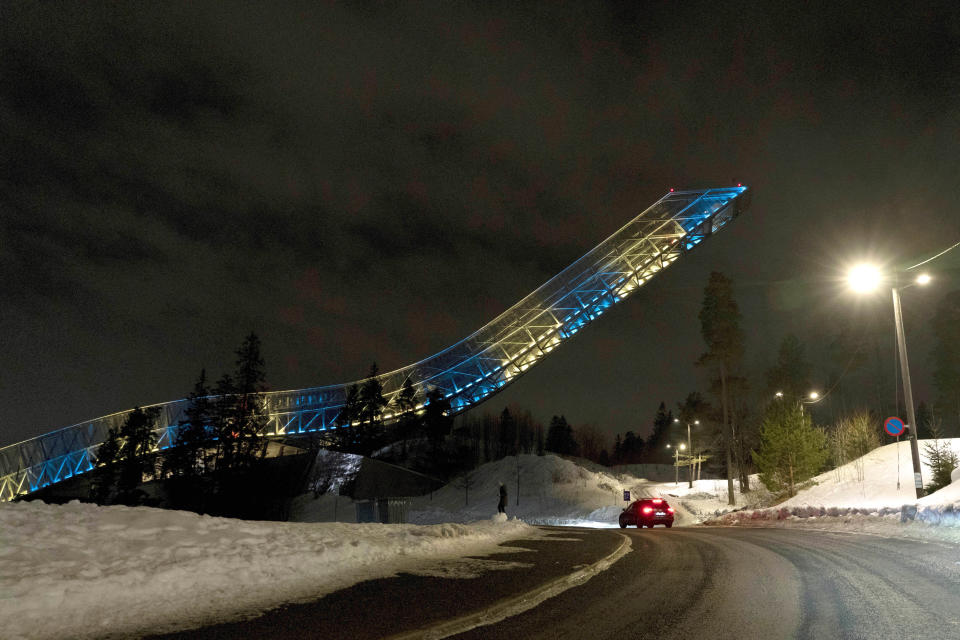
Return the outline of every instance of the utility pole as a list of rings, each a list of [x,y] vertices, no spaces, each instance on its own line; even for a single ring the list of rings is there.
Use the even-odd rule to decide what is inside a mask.
[[[897,341],[901,367],[901,372],[910,428],[910,440],[914,474],[914,481],[917,499],[922,498],[924,494],[922,480],[920,458],[917,437],[917,426],[913,401],[911,384],[902,315],[901,303],[899,289],[894,287],[892,293],[895,317]]]

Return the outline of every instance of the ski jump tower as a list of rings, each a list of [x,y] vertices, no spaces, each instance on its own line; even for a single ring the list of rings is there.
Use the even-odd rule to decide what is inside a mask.
[[[522,375],[566,340],[736,217],[747,205],[747,186],[702,190],[670,191],[599,245],[470,336],[424,360],[378,376],[388,403],[382,418],[389,424],[401,415],[395,400],[408,379],[422,400],[433,388],[441,390],[455,414],[477,405]],[[93,469],[97,451],[111,427],[120,427],[130,410],[73,425],[20,443],[0,448],[0,501],[7,501]],[[269,417],[266,436],[309,433],[335,428],[349,388],[352,383],[262,394]],[[157,450],[173,445],[188,404],[185,399],[159,404],[160,416],[155,434]],[[414,411],[423,411],[422,403]]]

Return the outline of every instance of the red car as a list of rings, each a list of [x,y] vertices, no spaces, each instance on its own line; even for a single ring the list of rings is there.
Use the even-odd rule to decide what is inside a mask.
[[[622,511],[619,517],[619,524],[622,529],[633,524],[639,528],[647,527],[652,528],[657,524],[663,524],[668,528],[672,527],[674,519],[674,509],[664,500],[660,498],[643,498],[635,501]]]

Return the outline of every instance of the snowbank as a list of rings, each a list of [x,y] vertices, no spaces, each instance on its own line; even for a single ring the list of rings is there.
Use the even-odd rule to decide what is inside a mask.
[[[894,507],[898,509],[904,504],[917,502],[914,484],[910,445],[905,439],[898,444],[886,445],[870,452],[862,458],[815,477],[815,485],[799,493],[779,506],[790,508],[798,506],[865,508],[876,509],[886,507]],[[923,482],[928,483],[932,475],[930,468],[923,459],[924,443],[928,441],[920,440],[920,445]],[[940,440],[949,444],[954,451],[960,452],[960,438]],[[945,495],[931,502],[929,496],[920,502],[927,504],[942,503],[949,499]]]
[[[500,482],[506,485],[508,493],[507,514],[532,524],[599,526],[617,526],[617,517],[624,506],[623,491],[631,489],[641,481],[631,476],[619,476],[601,471],[591,471],[569,460],[552,455],[521,455],[507,457],[481,466],[466,476],[455,480],[431,495],[412,499],[408,516],[411,522],[426,524],[445,522],[465,522],[484,517],[497,508]],[[519,468],[519,505],[517,498]]]
[[[28,502],[0,504],[0,616],[3,638],[101,638],[181,629],[252,615],[284,603],[314,599],[358,582],[414,570],[439,561],[496,552],[503,541],[540,536],[539,531],[515,519],[493,521],[489,507],[482,522],[428,526],[367,524],[310,524],[243,521],[148,508],[104,507],[76,502],[61,506]]]

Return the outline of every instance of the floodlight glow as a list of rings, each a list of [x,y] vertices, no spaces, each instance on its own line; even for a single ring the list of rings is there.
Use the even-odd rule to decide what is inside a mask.
[[[920,285],[925,285],[929,283],[932,279],[930,275],[925,273],[919,275],[916,279],[916,283]]]
[[[881,278],[880,272],[874,265],[862,264],[854,267],[848,274],[847,280],[851,288],[858,293],[865,293],[873,291],[879,286]]]

